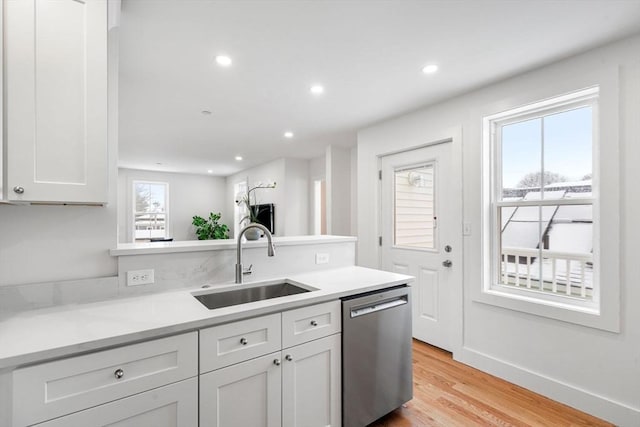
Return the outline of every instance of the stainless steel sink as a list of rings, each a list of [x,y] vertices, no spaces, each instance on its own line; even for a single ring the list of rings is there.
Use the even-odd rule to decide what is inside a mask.
[[[275,298],[308,292],[311,290],[286,282],[281,282],[277,283],[256,286],[246,285],[240,288],[224,291],[212,291],[204,294],[194,295],[194,297],[209,309],[214,309]]]

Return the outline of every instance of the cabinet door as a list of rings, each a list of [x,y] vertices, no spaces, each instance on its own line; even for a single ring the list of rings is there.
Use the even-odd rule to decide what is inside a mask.
[[[5,183],[7,199],[17,201],[85,203],[105,203],[107,199],[107,4],[106,0],[29,0],[4,2],[5,12],[5,35],[6,139],[6,179]]]
[[[186,380],[139,394],[46,422],[36,425],[40,427],[139,427],[143,426],[164,427],[198,427],[197,414],[198,410],[197,393],[197,377]]]
[[[297,427],[301,426],[310,427],[341,426],[341,334],[334,335],[284,350],[283,357],[282,385],[283,389],[283,427]]]
[[[200,375],[200,427],[238,427],[242,426],[261,427],[281,427],[281,380],[280,351],[268,355],[204,374]]]

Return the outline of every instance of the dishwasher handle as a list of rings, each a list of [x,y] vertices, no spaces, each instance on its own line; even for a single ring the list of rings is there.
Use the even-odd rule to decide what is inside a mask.
[[[370,314],[383,310],[403,305],[408,303],[408,295],[403,295],[398,297],[388,300],[380,302],[376,302],[363,306],[355,307],[350,310],[350,317],[353,318],[365,315]]]

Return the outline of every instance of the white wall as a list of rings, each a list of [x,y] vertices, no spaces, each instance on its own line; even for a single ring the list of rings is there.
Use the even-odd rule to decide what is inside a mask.
[[[284,231],[283,235],[287,236],[304,235],[309,235],[309,201],[311,193],[308,192],[309,184],[309,161],[305,159],[291,159],[289,158],[285,160],[285,179],[284,183],[286,197],[285,200],[285,209],[280,211],[280,215],[284,215]]]
[[[357,236],[357,165],[357,146],[353,146],[350,152],[350,235]]]
[[[327,212],[327,234],[332,235],[350,235],[351,229],[351,150],[347,148],[343,148],[335,146],[328,146],[326,154]]]
[[[276,182],[276,188],[256,190],[258,204],[271,203],[275,204],[275,236],[309,235],[309,227],[309,161],[304,159],[283,158],[252,168],[248,169],[228,177],[226,181],[228,213],[232,216],[234,205],[234,185],[242,181],[248,180],[250,188],[259,183]]]
[[[640,311],[635,307],[640,298],[640,288],[636,283],[640,273],[637,244],[640,238],[640,193],[637,189],[640,177],[640,88],[640,37],[634,37],[551,65],[363,130],[358,134],[358,265],[378,266],[378,257],[376,244],[378,203],[376,178],[378,155],[427,143],[425,136],[456,128],[462,130],[464,220],[471,223],[473,235],[464,237],[464,301],[458,301],[463,311],[461,345],[453,355],[457,359],[623,426],[640,426]],[[482,243],[481,238],[482,116],[581,88],[612,72],[619,77],[619,103],[611,108],[618,107],[619,121],[601,124],[619,130],[620,153],[610,149],[612,141],[601,140],[602,156],[619,157],[620,170],[604,170],[603,174],[620,174],[620,205],[603,208],[619,212],[621,244],[621,333],[613,333],[480,303],[470,297],[481,286],[482,268],[481,257]],[[612,111],[601,111],[602,120],[610,120],[617,115]],[[612,222],[619,220],[617,214],[607,216]],[[603,293],[608,283],[603,280]]]
[[[326,154],[309,160],[309,184],[308,188],[309,202],[309,216],[308,223],[309,225],[308,234],[315,234],[314,225],[316,221],[315,185],[315,181],[326,181]]]
[[[87,278],[116,275],[117,271],[116,260],[109,255],[108,250],[116,246],[117,227],[116,220],[118,108],[118,28],[109,30],[108,41],[108,79],[108,113],[109,201],[105,207],[79,206],[18,206],[0,205],[0,286]]]
[[[275,207],[275,235],[281,235],[285,229],[285,217],[282,212],[285,202],[286,195],[285,176],[285,159],[277,159],[277,160],[252,168],[243,171],[226,178],[227,198],[227,211],[231,216],[234,211],[235,206],[234,202],[235,198],[234,189],[235,184],[247,180],[250,188],[259,183],[266,184],[272,182],[276,182],[276,188],[270,189],[260,189],[255,191],[258,204],[274,203]],[[233,231],[239,224],[234,224]]]
[[[197,215],[207,218],[210,212],[222,214],[221,222],[232,228],[233,218],[233,212],[227,212],[226,193],[226,178],[192,174],[157,172],[120,168],[118,172],[118,224],[119,242],[133,242],[132,225],[133,181],[137,180],[146,181],[165,182],[169,184],[169,204],[168,208],[169,220],[169,235],[175,240],[197,240],[192,223],[192,216]]]

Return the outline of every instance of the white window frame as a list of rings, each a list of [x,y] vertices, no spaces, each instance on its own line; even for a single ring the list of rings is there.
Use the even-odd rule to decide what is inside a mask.
[[[234,237],[237,237],[242,228],[240,224],[240,220],[248,214],[246,206],[244,203],[238,203],[238,197],[246,193],[249,188],[248,183],[248,177],[244,179],[233,184],[234,194],[233,193],[234,201],[234,222],[233,227]]]
[[[483,122],[483,217],[482,242],[483,276],[479,294],[475,291],[473,298],[477,301],[538,315],[612,331],[619,331],[619,266],[608,259],[607,272],[611,272],[612,280],[603,281],[602,254],[601,236],[605,227],[602,220],[602,209],[600,172],[601,166],[600,148],[601,134],[600,122],[601,110],[601,90],[597,85],[582,90],[536,102],[484,117]],[[592,197],[579,199],[539,201],[531,203],[535,205],[581,204],[593,206],[593,298],[589,300],[500,284],[496,277],[500,270],[500,258],[497,253],[499,234],[497,210],[503,206],[512,206],[516,203],[498,201],[501,188],[500,149],[499,128],[505,125],[578,108],[591,105],[593,111],[593,166]],[[614,236],[613,244],[618,241],[617,220],[613,220],[607,230]],[[612,286],[606,302],[603,306],[602,286]],[[618,189],[614,188],[610,199],[617,200]],[[611,156],[607,156],[607,166],[611,166]],[[611,100],[607,98],[605,103],[611,106]],[[617,179],[612,179],[613,184],[617,184]],[[528,202],[520,202],[523,206]]]
[[[136,211],[136,185],[141,184],[163,185],[165,188],[165,223],[164,238],[168,238],[170,235],[170,214],[169,209],[170,205],[169,190],[169,183],[167,182],[143,180],[132,180],[130,185],[131,193],[131,208],[130,210],[131,226],[130,230],[131,234],[131,241],[135,243],[136,241],[136,223],[135,219]]]

